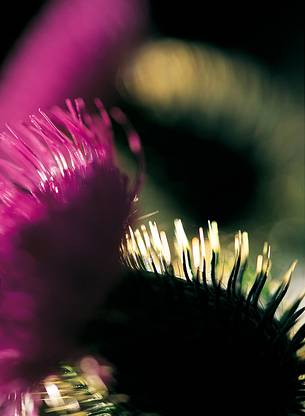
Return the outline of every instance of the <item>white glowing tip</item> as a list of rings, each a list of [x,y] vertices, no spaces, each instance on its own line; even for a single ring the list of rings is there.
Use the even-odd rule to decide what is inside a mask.
[[[32,415],[32,414],[34,410],[34,402],[30,393],[25,393],[22,398],[21,407],[21,411],[22,411],[21,415],[23,416]]]
[[[151,244],[150,240],[149,235],[145,226],[146,225],[141,225],[141,229],[144,239],[146,247],[149,250],[151,248]]]
[[[240,252],[241,242],[241,232],[239,231],[235,236],[235,241],[234,239],[235,247],[235,255],[238,256]]]
[[[182,250],[182,251],[188,248],[189,248],[189,243],[185,232],[183,226],[181,219],[177,219],[174,221],[175,229],[175,233],[176,239],[178,244]]]
[[[283,278],[283,282],[284,284],[288,284],[289,280],[290,281],[292,273],[293,273],[296,267],[297,263],[296,259],[291,265],[288,270],[285,274]]]
[[[135,231],[135,235],[140,252],[143,257],[147,258],[148,256],[147,250],[141,234],[139,230],[137,228]]]
[[[50,382],[46,382],[45,384],[45,388],[48,394],[48,399],[46,399],[46,402],[48,402],[48,405],[55,407],[63,406],[65,404],[60,392],[56,384]]]
[[[160,254],[162,253],[162,244],[158,229],[156,222],[153,222],[149,221],[149,226],[152,238],[152,244],[157,253]]]
[[[200,269],[202,273],[203,271],[205,255],[205,243],[203,229],[201,226],[199,229],[200,248]]]
[[[263,257],[262,255],[258,255],[257,258],[256,273],[257,274],[261,273],[263,264]]]
[[[220,246],[219,240],[218,227],[217,223],[214,221],[212,222],[208,221],[209,233],[209,238],[211,246],[212,251],[216,252],[217,253],[219,252]]]
[[[131,227],[129,225],[129,231],[131,239],[131,243],[132,249],[135,254],[139,254],[139,252],[135,237],[134,233]]]
[[[192,251],[194,268],[197,270],[200,266],[201,261],[200,252],[200,242],[198,238],[196,237],[192,239]]]
[[[247,259],[249,255],[249,241],[248,234],[247,232],[243,232],[242,235],[242,240],[241,238],[242,244],[242,253],[241,251],[242,259],[243,261]]]
[[[171,255],[169,246],[166,234],[163,230],[162,232],[161,230],[160,235],[162,246],[162,254],[167,265],[169,266],[171,263]]]

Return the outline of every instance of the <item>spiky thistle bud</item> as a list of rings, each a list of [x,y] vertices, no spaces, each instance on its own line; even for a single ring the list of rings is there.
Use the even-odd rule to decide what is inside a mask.
[[[87,344],[90,337],[94,353],[99,352],[113,363],[116,369],[117,389],[130,396],[130,408],[162,415],[213,415],[282,416],[303,414],[305,360],[301,356],[301,349],[304,345],[305,323],[298,330],[295,325],[305,308],[299,309],[302,295],[280,315],[279,308],[287,291],[295,262],[273,292],[269,289],[262,294],[268,284],[271,264],[269,246],[265,245],[263,254],[258,256],[256,274],[246,271],[249,249],[247,233],[237,233],[235,240],[235,254],[232,264],[226,265],[221,260],[218,231],[216,222],[209,224],[208,239],[200,227],[198,236],[189,241],[180,220],[175,220],[175,242],[171,244],[163,231],[159,231],[157,224],[150,222],[148,231],[144,225],[135,230],[130,228],[121,246],[122,259],[127,267],[125,278],[109,297],[83,338]]]

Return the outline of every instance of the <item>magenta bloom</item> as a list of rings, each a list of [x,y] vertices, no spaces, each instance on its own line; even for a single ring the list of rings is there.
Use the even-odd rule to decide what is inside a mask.
[[[97,95],[104,97],[112,89],[117,67],[139,40],[146,22],[146,0],[50,0],[39,16],[35,18],[26,32],[20,40],[2,70],[0,90],[0,125],[6,122],[13,122],[21,120],[37,108],[48,108],[55,103],[62,104],[67,96],[81,96],[90,98]]]
[[[137,189],[128,189],[128,178],[115,166],[110,119],[98,100],[99,115],[89,115],[85,110],[83,101],[79,99],[73,104],[67,99],[68,110],[56,108],[49,112],[31,116],[28,121],[0,134],[0,368],[0,407],[7,394],[14,391],[20,392],[26,390],[48,373],[61,360],[77,356],[76,341],[79,331],[117,279],[119,268],[118,248],[127,223],[130,219],[132,203]],[[130,143],[135,152],[139,152],[137,136],[130,133]]]

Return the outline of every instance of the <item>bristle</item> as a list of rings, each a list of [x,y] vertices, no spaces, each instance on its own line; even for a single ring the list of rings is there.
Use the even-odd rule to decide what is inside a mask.
[[[218,227],[216,222],[209,223],[208,239],[206,241],[202,227],[198,228],[198,235],[189,240],[185,232],[183,224],[181,220],[178,219],[174,221],[174,229],[175,239],[172,244],[169,244],[169,240],[165,231],[159,231],[157,224],[150,221],[149,224],[150,235],[145,225],[141,225],[141,227],[134,232],[129,226],[129,233],[126,235],[121,247],[122,262],[126,263],[135,262],[139,268],[151,272],[153,264],[159,274],[163,274],[167,272],[171,273],[176,270],[175,276],[189,280],[196,280],[197,273],[202,281],[208,267],[208,279],[217,287],[219,283],[217,279],[217,270],[220,252],[220,246],[218,232]],[[246,265],[249,253],[248,233],[239,233],[236,237],[238,241],[235,253],[235,260],[238,264],[233,267],[232,271],[233,275],[228,278],[228,287],[232,286],[235,292],[240,283],[236,281],[237,277],[242,278],[239,275],[240,269]],[[139,263],[141,256],[143,267],[139,267]],[[132,240],[132,244],[128,243]]]
[[[150,224],[150,233],[143,224],[134,233],[131,228],[128,235],[123,241],[121,254],[124,264],[132,264],[132,271],[126,271],[125,281],[114,291],[90,328],[98,327],[103,336],[86,334],[86,343],[108,358],[116,368],[117,388],[130,396],[130,405],[145,412],[155,412],[161,415],[209,414],[218,415],[227,414],[257,416],[303,415],[304,387],[302,374],[305,370],[304,361],[299,354],[304,343],[305,326],[293,334],[296,322],[304,311],[298,308],[302,298],[297,299],[289,309],[278,317],[278,309],[288,289],[291,276],[295,263],[289,269],[274,294],[265,299],[262,294],[263,288],[269,285],[271,262],[271,250],[268,244],[264,245],[263,254],[258,256],[256,275],[250,281],[245,276],[249,252],[248,234],[239,232],[236,236],[234,260],[231,268],[222,261],[217,226],[209,224],[208,240],[204,240],[203,228],[199,228],[199,234],[189,241],[181,220],[175,220],[175,239],[172,243],[166,236],[166,251],[162,244],[166,235],[155,222]],[[134,244],[129,243],[133,232],[135,236]]]
[[[134,230],[130,226],[121,245],[122,262],[133,271],[126,271],[125,279],[112,293],[93,323],[87,327],[84,337],[86,348],[107,357],[116,366],[117,391],[129,394],[128,404],[119,404],[108,395],[97,398],[93,390],[84,394],[84,385],[79,392],[71,390],[66,394],[63,375],[58,380],[57,400],[51,401],[52,391],[41,396],[47,405],[42,413],[51,411],[57,416],[73,402],[84,415],[108,413],[115,416],[156,415],[214,414],[255,415],[270,416],[303,415],[305,361],[297,356],[304,343],[304,325],[292,336],[291,331],[304,309],[297,309],[301,301],[300,296],[280,318],[275,317],[276,310],[287,290],[294,265],[289,269],[278,288],[266,303],[261,299],[263,286],[268,283],[270,267],[270,247],[265,244],[263,254],[258,256],[256,275],[248,290],[244,287],[246,283],[243,278],[249,253],[248,235],[240,232],[235,236],[235,257],[231,271],[218,256],[219,265],[215,268],[215,248],[220,254],[219,238],[215,234],[213,242],[203,240],[203,229],[199,227],[199,236],[189,241],[181,221],[175,221],[177,241],[172,244],[164,231],[160,231],[157,223],[149,223],[150,234],[144,224]],[[73,381],[77,374],[77,369],[71,369],[69,380]],[[205,273],[207,263],[210,276]],[[174,270],[178,270],[177,276],[173,275]],[[171,250],[176,247],[177,255]],[[110,399],[104,408],[104,401]]]

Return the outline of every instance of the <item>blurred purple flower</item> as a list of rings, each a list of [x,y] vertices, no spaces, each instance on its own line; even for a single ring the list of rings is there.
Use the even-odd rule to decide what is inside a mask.
[[[65,98],[69,96],[81,96],[85,97],[103,96],[103,102],[106,93],[110,91],[117,65],[137,42],[145,26],[146,16],[146,0],[54,0],[49,2],[40,15],[33,22],[9,58],[1,73],[0,96],[0,126],[6,122],[19,121],[38,108],[48,108],[56,103],[63,104]]]

